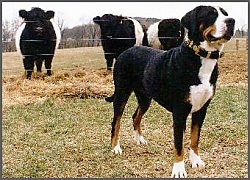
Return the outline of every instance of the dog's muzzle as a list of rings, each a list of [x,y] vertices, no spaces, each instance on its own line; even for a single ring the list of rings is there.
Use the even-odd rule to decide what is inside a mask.
[[[209,34],[207,38],[208,38],[209,41],[216,41],[221,40],[223,39],[227,41],[231,39],[234,34],[235,19],[231,18],[226,18],[228,19],[224,19],[226,20],[224,21],[226,25],[226,30],[223,36],[221,37],[214,37],[213,35]]]

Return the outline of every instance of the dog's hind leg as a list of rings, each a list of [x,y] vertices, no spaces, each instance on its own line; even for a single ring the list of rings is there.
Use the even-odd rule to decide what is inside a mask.
[[[143,116],[148,109],[150,105],[151,101],[151,99],[145,95],[145,92],[135,91],[136,96],[139,104],[132,118],[133,118],[134,134],[134,139],[138,145],[141,144],[147,144],[147,142],[142,135],[141,128],[141,120]]]
[[[113,106],[114,110],[114,115],[112,123],[111,136],[111,140],[112,152],[114,152],[116,154],[121,154],[122,152],[122,150],[120,146],[119,139],[120,121],[125,107],[129,97],[131,93],[132,92],[128,91],[120,90],[119,92],[115,91],[114,98]]]
[[[198,147],[200,134],[201,128],[205,118],[208,105],[210,101],[209,101],[198,111],[192,114],[191,134],[191,143],[189,153],[189,158],[191,162],[192,168],[203,167],[205,166],[205,163],[203,162],[198,154]]]

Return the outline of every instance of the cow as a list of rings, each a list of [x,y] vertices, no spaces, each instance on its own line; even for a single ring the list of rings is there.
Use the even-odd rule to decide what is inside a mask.
[[[111,14],[105,14],[101,17],[97,16],[93,18],[94,23],[98,24],[100,26],[101,34],[101,41],[104,53],[105,58],[106,60],[107,70],[112,70],[113,62],[113,60],[117,58],[123,51],[129,48],[134,46],[138,46],[142,45],[144,34],[142,27],[138,21],[134,19],[127,17],[119,16]]]
[[[41,73],[42,64],[45,60],[45,67],[47,70],[47,75],[50,76],[51,74],[51,65],[55,50],[58,46],[60,41],[61,36],[59,28],[53,20],[55,12],[50,10],[45,12],[44,10],[38,7],[34,7],[29,12],[23,9],[19,10],[19,15],[23,20],[22,24],[18,29],[16,33],[16,47],[18,52],[20,52],[23,57],[23,63],[25,71],[26,77],[27,79],[31,79],[32,72],[36,63],[37,71]]]
[[[147,31],[148,46],[158,49],[164,50],[168,50],[175,47],[180,46],[184,39],[185,30],[183,26],[181,24],[180,20],[175,18],[171,18],[173,19],[163,19],[157,22],[150,25]]]

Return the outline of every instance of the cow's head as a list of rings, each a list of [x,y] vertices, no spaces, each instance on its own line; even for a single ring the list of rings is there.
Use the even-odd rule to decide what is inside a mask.
[[[184,37],[184,33],[185,31],[183,26],[182,25],[180,20],[175,18],[171,18],[173,19],[163,19],[159,24],[158,31],[158,35],[161,42],[164,47],[164,50],[168,50],[171,48],[179,46],[183,41]]]
[[[122,23],[122,19],[124,19],[124,17],[120,16],[118,16],[110,14],[104,14],[102,17],[98,16],[94,17],[93,20],[95,23],[99,25],[101,30],[101,34],[102,38],[112,38],[113,34],[114,35],[121,25]]]
[[[54,11],[46,11],[46,12],[40,8],[36,8],[33,8],[29,11],[23,10],[19,10],[19,16],[23,18],[23,19],[26,24],[26,28],[30,31],[34,32],[34,33],[39,36],[43,35],[47,30],[52,28],[52,23],[51,25],[50,19],[54,17]]]

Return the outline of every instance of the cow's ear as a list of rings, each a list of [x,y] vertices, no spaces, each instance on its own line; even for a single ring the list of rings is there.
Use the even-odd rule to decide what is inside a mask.
[[[121,15],[119,16],[118,17],[120,24],[122,24],[124,22],[122,21],[126,19]]]
[[[48,11],[46,11],[46,19],[47,19],[50,20],[48,19],[54,18],[55,12],[50,10]]]
[[[102,22],[99,20],[101,20],[100,16],[97,16],[93,18],[94,23],[99,24]]]
[[[23,18],[26,18],[28,13],[27,12],[26,10],[19,10],[19,16]]]

